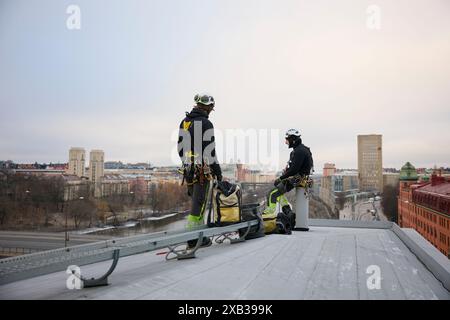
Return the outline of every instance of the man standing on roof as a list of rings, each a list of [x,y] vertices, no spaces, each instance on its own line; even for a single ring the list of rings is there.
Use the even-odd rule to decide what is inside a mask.
[[[214,110],[215,102],[212,96],[205,94],[198,94],[193,98],[196,104],[193,108],[191,112],[186,112],[186,116],[181,122],[179,128],[178,150],[183,166],[184,181],[186,181],[188,190],[188,194],[192,199],[191,209],[188,218],[187,230],[193,230],[204,225],[204,215],[213,178],[222,181],[222,172],[216,156],[215,147],[214,127],[209,118],[209,114]],[[203,246],[210,245],[212,241],[208,238],[204,238]],[[188,247],[196,246],[197,240],[188,241]]]
[[[279,200],[284,213],[288,207],[290,208],[286,198],[285,198],[284,194],[292,190],[293,188],[298,186],[303,187],[307,186],[309,176],[313,168],[313,161],[312,154],[309,148],[302,144],[301,136],[298,130],[294,129],[289,129],[286,133],[285,138],[285,142],[288,146],[288,147],[293,149],[290,155],[290,158],[285,169],[283,170],[283,174],[275,180],[274,184],[275,188],[270,191],[267,201],[268,205],[266,212],[271,213],[275,212],[277,200],[278,202]]]

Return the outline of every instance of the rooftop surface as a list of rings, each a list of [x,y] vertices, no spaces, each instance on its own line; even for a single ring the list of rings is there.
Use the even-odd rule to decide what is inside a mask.
[[[433,185],[430,183],[420,187],[416,189],[416,192],[424,192],[445,196],[450,197],[450,182],[445,182],[435,185]]]
[[[110,286],[75,290],[66,289],[67,273],[60,272],[11,283],[0,286],[0,299],[225,299],[450,299],[450,293],[436,277],[416,256],[392,229],[314,226],[308,232],[295,232],[291,235],[272,235],[232,245],[225,243],[198,250],[196,259],[166,261],[164,255],[158,255],[162,250],[121,258],[116,269],[109,278]],[[99,276],[109,268],[111,260],[81,267],[82,274],[86,277]],[[373,277],[373,266],[379,267],[381,278],[380,287],[370,289],[368,285]],[[448,265],[443,269],[448,271]],[[450,273],[444,273],[445,278]]]

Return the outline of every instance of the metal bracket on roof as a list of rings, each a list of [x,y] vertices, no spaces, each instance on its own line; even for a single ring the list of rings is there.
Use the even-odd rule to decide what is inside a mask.
[[[261,222],[257,219],[221,227],[203,228],[196,231],[161,232],[98,242],[34,253],[12,258],[0,259],[0,285],[48,274],[59,271],[67,270],[68,266],[80,266],[93,264],[114,259],[110,268],[101,278],[85,278],[81,279],[81,275],[72,271],[86,287],[102,285],[107,285],[109,275],[115,270],[119,257],[133,255],[170,247],[171,252],[178,259],[194,258],[197,248],[206,246],[204,239],[217,236],[226,233],[240,231],[240,238],[232,242],[243,241],[246,235],[245,231],[249,225],[256,226]],[[200,239],[194,249],[177,250],[176,246],[186,245],[187,241]],[[208,240],[208,245],[212,244]]]
[[[232,239],[230,240],[231,244],[239,243],[242,242],[246,241],[246,238],[249,233],[251,228],[251,224],[249,220],[247,223],[247,228],[244,234],[242,236],[241,234],[238,230],[238,232],[240,236],[238,239]]]
[[[195,253],[200,247],[203,241],[204,235],[203,237],[203,232],[200,232],[199,235],[196,245],[193,249],[187,249],[187,246],[183,249],[176,249],[180,246],[184,246],[186,244],[180,244],[173,246],[168,246],[169,250],[169,251],[166,256],[166,260],[174,260],[172,259],[182,260],[196,258]],[[171,254],[174,254],[174,256],[170,257]]]
[[[117,265],[120,255],[120,249],[115,249],[113,253],[113,260],[112,264],[109,269],[104,275],[99,278],[95,279],[96,278],[87,279],[83,277],[80,277],[83,283],[84,288],[100,286],[104,286],[108,285],[108,276],[113,272]]]
[[[231,232],[223,233],[216,238],[215,241],[216,243],[221,244],[226,240],[229,239],[231,244],[240,243],[246,241],[246,238],[250,231],[251,225],[250,221],[248,222],[247,223],[247,227],[245,233],[241,235],[241,234],[238,229],[239,237],[240,238],[232,238],[231,235],[232,235],[236,232]]]
[[[226,232],[228,233],[223,233],[218,236],[214,241],[218,244],[221,244],[225,242],[226,239],[230,240],[230,242],[233,240],[232,236],[233,234],[234,236],[235,232]]]

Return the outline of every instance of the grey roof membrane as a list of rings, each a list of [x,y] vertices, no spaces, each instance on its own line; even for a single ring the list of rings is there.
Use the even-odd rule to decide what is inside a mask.
[[[110,286],[75,290],[70,290],[66,288],[67,273],[60,272],[7,284],[0,287],[0,299],[209,299],[450,299],[450,293],[404,244],[391,229],[324,227],[314,226],[307,232],[295,232],[291,235],[273,235],[232,245],[226,243],[199,250],[195,259],[166,261],[163,255],[158,255],[162,250],[121,258],[116,269],[109,278]],[[109,268],[111,261],[81,267],[84,277],[100,276]],[[381,282],[377,288],[374,271],[377,267],[380,272]]]

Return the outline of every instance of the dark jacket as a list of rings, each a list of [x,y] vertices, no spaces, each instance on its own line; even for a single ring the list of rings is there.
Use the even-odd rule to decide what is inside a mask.
[[[212,174],[218,178],[222,177],[221,169],[216,156],[215,145],[214,128],[206,112],[195,107],[191,112],[186,113],[186,117],[181,121],[179,128],[178,153],[184,165],[193,162],[198,163],[207,164],[211,167]]]
[[[290,155],[290,159],[280,179],[284,179],[288,178],[297,174],[305,175],[309,175],[312,168],[313,164],[312,154],[309,148],[305,146],[298,140],[293,146],[293,150]]]

